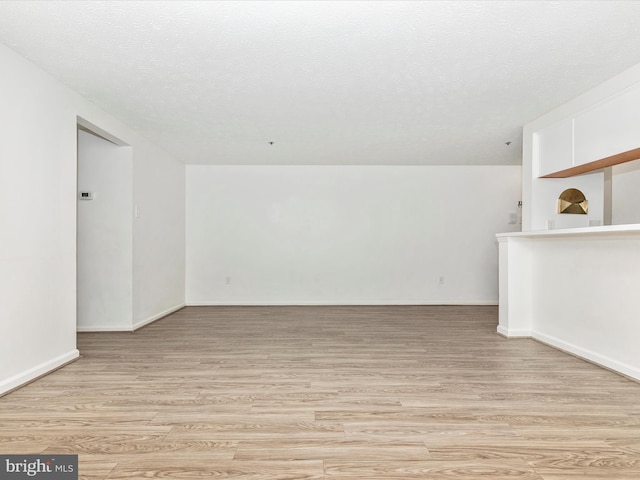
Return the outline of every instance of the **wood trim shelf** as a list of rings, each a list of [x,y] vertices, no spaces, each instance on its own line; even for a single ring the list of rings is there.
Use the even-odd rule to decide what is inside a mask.
[[[590,172],[635,160],[640,159],[640,148],[636,148],[628,151],[580,165],[579,165],[547,175],[541,176],[538,178],[565,178]]]

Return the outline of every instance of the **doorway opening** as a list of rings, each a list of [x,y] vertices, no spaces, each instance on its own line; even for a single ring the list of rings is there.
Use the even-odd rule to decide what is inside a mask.
[[[132,244],[133,240],[132,209],[133,200],[132,183],[132,148],[93,124],[78,117],[77,130],[77,309],[77,331],[130,331],[132,327]]]

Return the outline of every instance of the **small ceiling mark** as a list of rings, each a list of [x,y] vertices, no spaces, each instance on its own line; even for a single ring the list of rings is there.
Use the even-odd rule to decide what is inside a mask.
[[[506,143],[505,141],[505,145],[509,146],[512,142],[511,141],[507,141]]]
[[[269,141],[269,144],[272,145],[275,143],[273,141]]]

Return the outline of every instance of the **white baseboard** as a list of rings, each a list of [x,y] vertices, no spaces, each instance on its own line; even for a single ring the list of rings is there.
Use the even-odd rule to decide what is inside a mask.
[[[580,347],[552,336],[547,335],[537,331],[533,331],[531,336],[536,340],[553,347],[571,354],[588,361],[631,378],[640,381],[640,368],[632,366],[600,354],[591,350]]]
[[[531,338],[532,334],[530,330],[518,329],[509,329],[498,325],[497,329],[497,333],[505,337],[510,338]]]
[[[82,333],[93,332],[133,332],[151,323],[167,316],[187,306],[183,303],[182,303],[150,317],[137,322],[131,325],[126,325],[86,326],[78,327],[76,331]]]
[[[99,332],[131,332],[132,330],[131,325],[125,325],[119,326],[115,325],[110,325],[102,326],[99,325],[95,326],[78,326],[76,331],[80,333]]]
[[[79,357],[79,351],[76,349],[66,353],[13,376],[7,379],[0,381],[0,395],[7,393],[61,367],[73,361]]]
[[[180,303],[182,304],[177,305],[155,315],[146,319],[140,321],[133,324],[133,331],[137,330],[149,324],[167,316],[185,307],[187,305],[184,303]]]
[[[221,301],[199,300],[190,300],[186,302],[186,306],[441,306],[498,306],[498,301],[458,301],[446,302],[442,301],[428,302],[418,300],[414,301],[367,300],[350,302],[340,301]]]

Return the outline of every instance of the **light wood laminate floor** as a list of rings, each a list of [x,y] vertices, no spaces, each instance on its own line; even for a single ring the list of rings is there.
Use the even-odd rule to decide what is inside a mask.
[[[81,479],[196,478],[265,479],[493,479],[543,480],[640,479],[640,384],[531,340],[508,340],[496,335],[497,306],[400,307],[189,307],[133,333],[84,333],[77,336],[82,359],[0,399],[0,453],[79,453]]]

